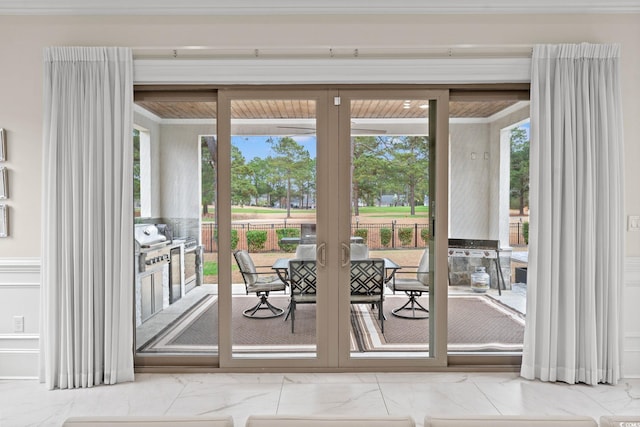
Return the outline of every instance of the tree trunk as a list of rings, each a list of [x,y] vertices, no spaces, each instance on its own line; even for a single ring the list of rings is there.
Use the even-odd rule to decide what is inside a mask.
[[[289,218],[291,217],[290,210],[291,206],[290,199],[291,183],[291,179],[289,178],[287,181],[287,190],[286,197],[287,213],[286,217]]]
[[[525,203],[524,201],[525,197],[524,190],[524,184],[525,183],[521,182],[521,186],[519,198],[519,213],[522,217],[524,214],[524,207]]]
[[[412,183],[409,187],[410,215],[413,216],[415,215],[415,184]]]
[[[358,204],[359,197],[359,193],[358,184],[354,182],[353,187],[353,208],[354,214],[355,216],[359,216],[359,202]]]

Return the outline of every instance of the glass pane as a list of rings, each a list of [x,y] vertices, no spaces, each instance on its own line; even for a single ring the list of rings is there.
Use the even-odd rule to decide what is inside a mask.
[[[235,262],[232,271],[232,339],[234,356],[259,353],[277,353],[292,357],[316,357],[316,249],[316,106],[313,100],[288,99],[252,100],[233,100],[231,104],[231,155],[232,239]]]
[[[217,250],[214,240],[216,221],[215,211],[216,189],[215,175],[216,101],[148,101],[136,101],[134,144],[134,163],[136,295],[136,349],[138,354],[218,354],[218,319],[215,304],[217,300]]]
[[[528,222],[528,132],[529,102],[496,99],[450,102],[450,217],[448,319],[449,328],[448,353],[480,354],[521,352],[524,334],[526,291],[526,283],[526,245],[522,230]],[[523,279],[516,273],[524,266]]]
[[[429,99],[396,99],[392,100],[352,100],[351,105],[352,181],[351,270],[351,311],[352,357],[407,353],[414,357],[429,355],[429,292],[432,274],[429,268],[429,165],[431,157],[429,138]]]

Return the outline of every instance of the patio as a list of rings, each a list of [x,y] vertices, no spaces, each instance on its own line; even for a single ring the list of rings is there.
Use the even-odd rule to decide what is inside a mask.
[[[218,295],[218,288],[217,284],[208,283],[197,287],[177,302],[171,305],[143,324],[136,330],[136,348],[147,347],[150,340],[165,331],[168,325],[173,325],[187,313],[200,303],[206,295]],[[496,288],[491,288],[484,295],[497,304],[504,306],[523,318],[526,313],[526,285],[517,283],[512,285],[510,289],[502,290],[501,296]],[[401,265],[416,265],[422,250],[390,250],[380,251],[372,250],[369,256],[389,258]],[[245,287],[242,277],[237,269],[233,269],[232,276],[233,280],[232,291],[234,298],[234,308],[248,302],[255,303],[255,295],[246,296]],[[286,256],[293,256],[293,254],[273,253],[252,253],[256,265],[272,265],[276,259]],[[450,298],[479,296],[468,286],[448,286],[448,293]],[[385,287],[386,305],[389,309],[407,299],[401,291],[394,296],[391,290]],[[402,327],[417,328],[423,328],[419,320],[393,319],[397,321],[404,322]],[[274,319],[285,332],[289,333],[290,326],[288,322],[283,322],[284,317]],[[271,298],[277,298],[280,304],[287,300],[288,296],[280,292],[272,293]],[[263,319],[249,319],[248,322],[263,322]],[[514,268],[522,263],[514,262],[511,267]],[[469,323],[469,328],[474,329],[473,323]],[[166,351],[173,351],[169,347],[165,347]],[[263,351],[270,351],[266,346]],[[389,320],[395,316],[388,315]],[[390,324],[388,320],[384,322]]]

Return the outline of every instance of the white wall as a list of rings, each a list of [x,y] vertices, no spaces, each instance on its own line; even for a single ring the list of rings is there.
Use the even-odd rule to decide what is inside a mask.
[[[489,138],[491,142],[490,151],[489,181],[492,189],[497,187],[498,191],[493,191],[490,195],[489,210],[494,213],[489,219],[489,228],[492,239],[499,239],[503,248],[509,247],[509,215],[510,193],[510,141],[501,141],[501,130],[529,118],[530,114],[529,104],[525,103],[522,107],[504,116],[491,121],[490,125]]]
[[[199,135],[215,135],[215,126],[211,124],[189,125],[164,124],[160,126],[161,136],[161,149],[160,168],[162,172],[160,176],[161,190],[161,216],[167,218],[189,218],[198,220],[201,209],[200,184],[199,168],[200,164],[200,152]]]
[[[489,177],[490,156],[489,123],[477,123],[475,124],[450,124],[450,191],[450,216],[449,233],[451,238],[482,239],[494,239],[498,236],[489,236],[490,215],[495,215],[496,211],[490,211],[491,188]]]
[[[160,128],[159,119],[154,119],[138,113],[134,113],[134,126],[142,129],[149,134],[150,144],[150,157],[149,161],[150,165],[150,217],[159,217],[161,214],[161,187],[159,179],[161,170],[160,153]]]
[[[407,16],[384,15],[372,16],[234,16],[158,17],[136,16],[112,17],[36,17],[0,16],[0,50],[2,57],[0,71],[0,126],[8,130],[8,167],[10,175],[11,238],[0,239],[0,261],[12,265],[20,265],[22,259],[40,258],[41,143],[42,138],[42,50],[46,46],[76,45],[92,46],[101,45],[140,47],[161,46],[191,46],[195,45],[248,48],[327,46],[359,47],[364,46],[385,47],[464,44],[489,45],[577,42],[587,41],[597,43],[616,42],[622,45],[622,81],[625,145],[625,206],[627,214],[640,214],[640,195],[636,190],[640,177],[640,145],[635,141],[640,132],[640,77],[640,57],[636,48],[640,35],[640,15],[484,15],[416,15]],[[37,325],[37,292],[30,277],[25,285],[0,274],[0,334],[11,335],[11,315],[24,313],[26,325]],[[640,335],[640,310],[629,310],[625,315],[624,331],[632,337]],[[628,260],[640,257],[640,233],[627,233],[626,253]],[[635,350],[627,346],[625,355],[635,362],[626,364],[633,369],[626,373],[640,376],[636,338]],[[636,285],[629,287],[625,304],[636,307],[640,299]],[[2,368],[21,376],[24,370],[12,361],[0,360]],[[21,341],[4,338],[9,348],[1,354],[25,350]]]

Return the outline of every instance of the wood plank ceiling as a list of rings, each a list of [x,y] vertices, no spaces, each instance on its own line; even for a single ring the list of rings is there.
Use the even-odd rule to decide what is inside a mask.
[[[239,119],[306,119],[315,117],[315,105],[312,101],[302,100],[240,100],[232,102],[232,117]],[[135,103],[162,119],[209,119],[216,118],[216,103],[209,101],[162,101],[140,100]],[[404,100],[364,100],[355,102],[352,108],[352,118],[415,118],[426,117],[426,109],[420,107],[426,105],[426,101],[413,100],[409,109],[404,107]],[[495,101],[479,101],[449,102],[450,118],[487,118],[516,103],[516,100],[499,100]]]

